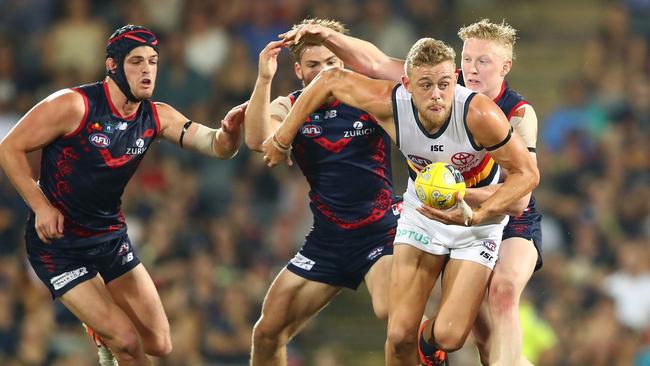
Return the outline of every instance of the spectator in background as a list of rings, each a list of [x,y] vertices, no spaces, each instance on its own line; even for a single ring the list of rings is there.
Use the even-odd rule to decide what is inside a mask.
[[[46,68],[53,74],[66,74],[73,78],[76,84],[96,79],[101,75],[103,70],[101,66],[105,58],[105,47],[107,28],[102,19],[95,17],[92,13],[92,7],[88,0],[64,0],[63,5],[64,17],[54,23],[43,45],[44,49],[43,55]]]
[[[391,10],[389,0],[374,0],[365,2],[365,5],[361,12],[364,16],[364,21],[357,30],[360,38],[367,40],[375,45],[386,54],[401,58],[405,58],[410,48],[417,38],[413,26],[402,18],[395,15]]]
[[[214,13],[215,4],[201,3],[195,3],[195,5],[191,5],[186,16],[186,22],[188,30],[187,34],[178,35],[184,40],[185,50],[185,63],[195,72],[204,78],[209,78],[217,73],[224,65],[230,51],[230,39],[224,28],[217,23],[215,18],[210,15]]]
[[[553,153],[557,153],[568,145],[576,144],[583,154],[589,155],[594,148],[595,140],[600,136],[607,121],[603,110],[592,101],[589,84],[587,80],[578,77],[567,81],[560,88],[560,92],[563,96],[564,104],[551,113],[542,124],[541,138],[547,148]]]
[[[606,276],[602,284],[604,292],[613,298],[616,315],[620,323],[636,331],[641,331],[650,327],[650,256],[647,251],[648,241],[627,241],[617,248],[618,259],[618,270]]]
[[[585,53],[585,73],[588,80],[594,84],[598,84],[603,80],[610,80],[607,76],[611,73],[618,75],[623,82],[625,87],[629,87],[636,77],[647,71],[648,49],[645,39],[630,31],[627,12],[624,6],[619,3],[613,2],[606,7],[604,20],[596,37],[588,43]],[[610,86],[604,83],[601,87],[604,91]]]

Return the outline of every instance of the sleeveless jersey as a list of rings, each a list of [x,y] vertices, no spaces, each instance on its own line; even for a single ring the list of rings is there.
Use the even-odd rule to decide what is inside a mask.
[[[71,89],[82,95],[86,106],[86,112],[78,128],[73,132],[52,142],[43,148],[39,185],[48,199],[64,216],[64,237],[56,242],[66,245],[82,246],[119,237],[126,231],[126,225],[121,209],[121,196],[124,189],[150,145],[159,133],[160,125],[155,105],[149,100],[142,101],[139,108],[132,116],[122,117],[111,102],[108,91],[108,86],[104,81]],[[33,229],[34,216],[31,212],[30,224]]]
[[[398,211],[395,205],[399,201],[393,191],[392,182],[390,138],[368,113],[336,101],[332,104],[323,106],[309,116],[300,129],[293,142],[293,155],[310,186],[310,206],[314,215],[315,225],[339,232],[365,228],[388,228],[396,225]],[[288,96],[292,105],[302,91],[297,91]]]
[[[510,88],[505,80],[502,85],[502,88],[500,93],[494,101],[501,109],[507,117],[512,125],[511,118],[517,109],[524,105],[529,104],[524,97]],[[532,193],[530,199],[528,206],[520,216],[512,216],[510,220],[510,224],[515,224],[520,221],[525,221],[530,219],[529,216],[533,218],[541,214],[538,211],[536,205],[536,198]],[[535,153],[535,146],[528,146],[528,150]],[[512,126],[516,128],[518,126]]]
[[[511,118],[516,110],[525,105],[529,105],[529,102],[521,95],[509,87],[508,83],[504,79],[499,95],[493,100],[495,102],[507,117],[508,121],[512,124]],[[530,199],[528,206],[520,216],[512,216],[509,223],[511,225],[515,224],[519,221],[525,220],[534,219],[539,215],[541,215],[536,208],[536,198],[532,193]],[[464,85],[464,81],[462,71],[459,70],[459,85]],[[536,146],[527,146],[528,150],[532,152],[536,151]],[[513,126],[515,129],[519,126]]]
[[[399,83],[392,92],[397,145],[400,150],[406,158],[409,168],[409,177],[405,200],[419,206],[420,202],[415,192],[413,184],[418,171],[433,162],[443,162],[451,164],[457,168],[462,174],[468,187],[479,187],[497,183],[499,178],[499,167],[484,148],[476,145],[467,126],[466,119],[467,109],[472,98],[477,94],[462,86],[456,86],[450,117],[439,130],[432,134],[428,133],[420,121],[417,110],[411,99],[411,94]]]

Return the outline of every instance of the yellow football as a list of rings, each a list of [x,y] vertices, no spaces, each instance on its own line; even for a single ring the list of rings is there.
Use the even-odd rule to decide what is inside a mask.
[[[453,207],[456,203],[456,193],[461,191],[461,197],[465,194],[466,186],[462,174],[454,167],[448,163],[436,162],[428,165],[418,173],[414,183],[416,193],[419,199],[425,204],[432,207],[440,209],[447,209]]]

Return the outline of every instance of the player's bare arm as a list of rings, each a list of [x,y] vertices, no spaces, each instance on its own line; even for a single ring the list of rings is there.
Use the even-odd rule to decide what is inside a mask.
[[[509,205],[532,191],[539,182],[539,172],[534,161],[528,152],[522,139],[516,134],[511,134],[511,127],[501,110],[487,96],[477,95],[470,104],[467,119],[468,127],[477,143],[489,150],[492,157],[508,174],[505,181],[498,190],[485,201],[474,213],[473,223],[477,223],[486,218],[506,213]]]
[[[192,122],[172,107],[164,103],[157,102],[156,105],[161,125],[161,136],[166,139],[183,147],[203,154],[221,159],[229,159],[235,156],[238,151],[241,140],[241,126],[243,123],[245,111],[247,107],[247,102],[237,106],[230,110],[221,122],[221,128],[214,129],[198,123]]]
[[[296,43],[307,40],[320,43],[329,49],[345,63],[349,67],[353,70],[369,77],[380,79],[391,80],[399,82],[404,72],[404,60],[393,58],[385,54],[373,44],[364,40],[346,35],[323,26],[315,24],[309,24],[279,35],[285,42]]]
[[[537,118],[534,110],[532,106],[527,104],[517,109],[510,118],[510,123],[514,128],[514,133],[518,134],[523,140],[528,150],[536,165],[536,154],[535,150],[537,131]],[[475,207],[481,204],[491,196],[496,190],[500,188],[501,184],[497,184],[478,188],[467,188],[464,199],[470,206]],[[508,214],[516,216],[521,214],[526,208],[530,200],[531,193],[529,193],[508,207]],[[502,174],[507,175],[505,169]]]
[[[467,125],[476,143],[487,148],[495,162],[508,172],[505,182],[477,208],[470,210],[463,198],[458,196],[459,204],[456,209],[445,211],[422,205],[423,206],[417,210],[427,217],[449,224],[464,225],[475,225],[497,216],[507,214],[510,206],[533,190],[539,182],[539,172],[535,162],[528,152],[522,139],[516,134],[511,133],[511,127],[502,111],[486,96],[477,94],[470,103],[467,116]]]
[[[83,97],[78,93],[70,89],[66,89],[53,94],[33,107],[16,125],[0,144],[0,164],[28,206],[34,211],[36,220],[35,228],[40,239],[46,243],[62,236],[64,219],[62,214],[50,203],[34,179],[27,158],[27,153],[40,149],[55,139],[74,132],[82,121],[86,112],[86,108]]]
[[[262,144],[281,124],[282,120],[272,116],[271,105],[270,101],[272,80],[277,70],[277,57],[285,43],[281,41],[275,41],[269,43],[260,53],[259,58],[258,75],[253,92],[251,96],[247,110],[245,114],[245,141],[247,146],[252,150],[261,151]]]
[[[272,137],[267,138],[262,147],[267,165],[272,166],[285,159],[288,152],[284,149],[290,146],[300,127],[308,117],[332,96],[347,105],[364,110],[373,116],[394,142],[396,135],[393,116],[391,94],[395,85],[393,81],[371,79],[355,72],[338,68],[329,68],[322,71],[304,90],[281,125]]]

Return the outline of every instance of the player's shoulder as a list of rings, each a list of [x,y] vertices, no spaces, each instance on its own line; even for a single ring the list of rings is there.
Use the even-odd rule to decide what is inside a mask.
[[[87,97],[81,92],[74,88],[67,88],[56,91],[48,96],[40,103],[45,113],[52,113],[48,111],[55,111],[67,116],[73,115],[73,116],[86,114],[85,113],[88,107]]]
[[[183,118],[182,114],[171,105],[167,103],[163,102],[153,101],[143,101],[143,103],[151,103],[151,107],[162,123],[168,120],[181,119]]]
[[[465,117],[467,127],[472,131],[476,129],[489,129],[498,125],[500,120],[507,124],[507,120],[503,112],[495,102],[490,98],[480,93],[475,93],[472,98],[466,106],[467,110]]]

